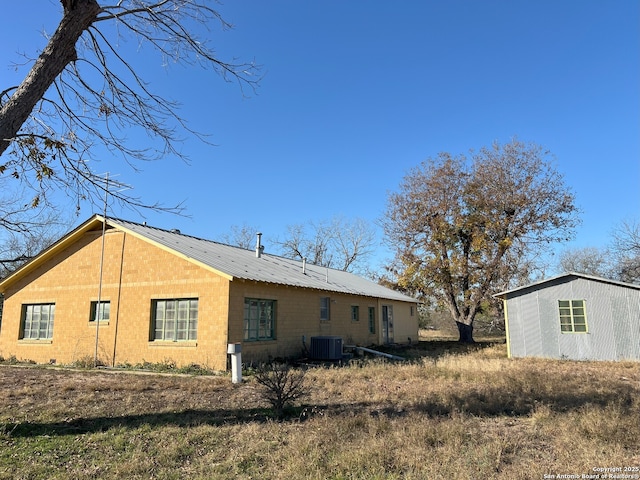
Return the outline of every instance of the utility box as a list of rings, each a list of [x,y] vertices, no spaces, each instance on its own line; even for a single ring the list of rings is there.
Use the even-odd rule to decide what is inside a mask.
[[[236,354],[241,353],[242,349],[242,344],[240,343],[229,343],[228,346],[227,353],[230,354]]]
[[[316,337],[311,337],[310,350],[310,358],[316,360],[341,360],[343,356],[342,338],[338,336],[318,336]]]

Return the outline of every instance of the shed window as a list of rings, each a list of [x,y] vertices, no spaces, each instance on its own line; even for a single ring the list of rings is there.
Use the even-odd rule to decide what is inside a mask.
[[[55,310],[55,304],[39,304],[23,305],[21,332],[20,339],[31,339],[38,340],[51,339],[53,335],[54,316]]]
[[[244,306],[244,341],[250,341],[271,340],[275,339],[276,302],[275,300],[254,299],[246,298]]]
[[[559,309],[559,313],[561,332],[566,333],[586,333],[587,331],[585,300],[558,300]]]
[[[169,299],[167,300],[154,300],[153,311],[153,340],[160,341],[197,341],[198,304],[198,299]]]
[[[359,306],[356,305],[352,305],[351,308],[351,320],[354,321],[359,321]]]

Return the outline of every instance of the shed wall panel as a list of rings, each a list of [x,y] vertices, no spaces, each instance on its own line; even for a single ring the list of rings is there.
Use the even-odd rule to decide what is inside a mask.
[[[542,352],[542,343],[539,318],[538,303],[538,295],[530,295],[525,297],[521,298],[522,312],[523,316],[522,327],[523,340],[525,351],[524,356],[540,356]]]
[[[541,356],[545,357],[556,358],[560,357],[558,336],[560,335],[558,307],[557,301],[547,298],[541,298],[539,301],[539,308],[541,336]]]
[[[631,330],[631,323],[628,314],[627,315],[629,299],[618,297],[611,297],[611,308],[614,321],[612,322],[615,345],[615,356],[617,360],[622,359],[631,358],[632,354],[632,350],[633,340],[629,334]]]
[[[512,357],[522,357],[526,356],[526,352],[524,343],[523,326],[523,321],[521,307],[521,296],[508,301],[507,307],[508,311],[509,327],[509,344]]]

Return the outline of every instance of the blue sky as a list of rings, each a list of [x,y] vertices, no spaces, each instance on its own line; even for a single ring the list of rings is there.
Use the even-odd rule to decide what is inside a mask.
[[[104,169],[135,188],[135,194],[150,202],[158,200],[168,205],[184,200],[190,219],[149,212],[145,218],[115,207],[111,214],[207,238],[218,238],[235,225],[247,224],[259,228],[269,251],[269,239],[284,234],[287,225],[325,220],[337,215],[376,221],[384,214],[388,193],[396,190],[406,171],[440,152],[461,153],[515,137],[548,147],[582,211],[582,222],[572,247],[605,246],[611,229],[623,219],[640,219],[640,3],[636,0],[562,0],[340,1],[244,0],[222,3],[218,10],[236,28],[224,32],[214,28],[210,39],[221,57],[257,61],[264,75],[257,93],[244,96],[237,86],[201,69],[162,68],[160,58],[144,47],[134,58],[155,90],[182,103],[181,113],[194,129],[210,133],[214,147],[189,137],[180,148],[192,159],[189,166],[174,158],[143,165],[139,175],[105,158]],[[16,81],[10,63],[21,60],[15,52],[31,53],[43,47],[42,28],[52,33],[59,18],[59,1],[32,0],[7,4],[0,39],[3,62],[2,85]],[[80,222],[93,213],[90,206],[80,214]]]

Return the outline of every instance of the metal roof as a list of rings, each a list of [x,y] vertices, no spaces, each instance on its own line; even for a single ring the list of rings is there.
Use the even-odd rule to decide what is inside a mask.
[[[506,298],[507,295],[523,290],[537,287],[544,288],[544,285],[551,282],[562,279],[570,280],[572,278],[580,278],[618,286],[640,290],[640,285],[623,282],[575,272],[568,272],[562,274],[525,285],[501,292],[493,295],[493,297],[502,298]]]
[[[349,294],[416,303],[415,299],[349,272],[314,265],[306,264],[303,273],[303,262],[265,253],[258,258],[255,251],[228,245],[183,234],[176,230],[166,230],[120,219],[108,218],[107,225],[123,230],[161,246],[193,262],[209,268],[231,279],[239,279]],[[103,217],[96,216],[101,222]]]

